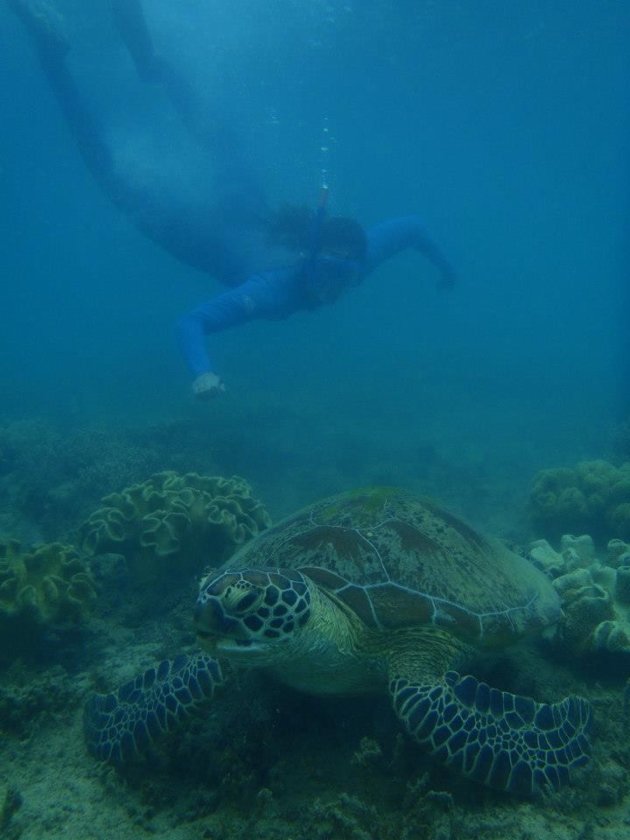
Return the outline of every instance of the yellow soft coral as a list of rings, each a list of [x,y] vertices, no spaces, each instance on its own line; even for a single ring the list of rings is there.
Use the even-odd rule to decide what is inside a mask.
[[[152,476],[144,482],[105,497],[100,508],[91,515],[81,529],[82,547],[91,554],[111,552],[121,554],[126,558],[130,578],[138,583],[159,579],[171,573],[200,573],[207,565],[218,566],[240,545],[246,542],[271,523],[263,504],[253,496],[249,484],[243,479],[205,476],[194,473],[182,475],[169,470]]]
[[[81,621],[89,611],[96,596],[94,580],[85,561],[73,547],[57,543],[45,544],[28,551],[23,551],[19,542],[13,540],[0,544],[0,620],[5,621],[18,619],[40,625],[44,625],[59,621]]]

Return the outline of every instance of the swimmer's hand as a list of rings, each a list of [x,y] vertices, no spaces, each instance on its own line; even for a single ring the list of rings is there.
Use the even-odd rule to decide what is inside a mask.
[[[442,269],[440,274],[440,278],[435,286],[439,290],[447,290],[451,289],[455,286],[457,279],[455,271],[452,267],[449,266]]]
[[[225,387],[222,381],[218,375],[212,372],[206,372],[197,377],[194,381],[192,387],[193,393],[198,399],[205,400],[213,398],[225,391]]]

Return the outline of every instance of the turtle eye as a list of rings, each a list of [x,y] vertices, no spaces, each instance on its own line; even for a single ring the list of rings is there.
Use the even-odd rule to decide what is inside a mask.
[[[264,596],[264,590],[246,581],[240,580],[233,585],[228,586],[223,593],[220,599],[225,610],[229,614],[241,616],[255,608],[262,600]]]
[[[248,611],[260,598],[261,593],[260,590],[254,589],[245,594],[234,606],[235,612],[244,613]]]

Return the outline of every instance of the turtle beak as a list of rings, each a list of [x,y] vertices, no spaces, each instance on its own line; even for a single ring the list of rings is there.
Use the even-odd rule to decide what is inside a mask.
[[[202,643],[207,644],[222,637],[239,635],[239,629],[238,622],[226,615],[220,602],[213,597],[204,601],[198,600],[195,609],[193,619],[196,633]]]

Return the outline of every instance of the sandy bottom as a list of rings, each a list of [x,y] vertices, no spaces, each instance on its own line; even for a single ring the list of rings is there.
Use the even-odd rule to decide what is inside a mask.
[[[70,670],[62,663],[34,669],[16,664],[4,674],[0,694],[0,719],[4,725],[0,747],[0,836],[10,838],[134,838],[150,836],[179,840],[235,838],[356,838],[360,840],[406,838],[572,838],[627,838],[630,831],[630,741],[620,679],[607,684],[572,673],[529,650],[499,661],[494,675],[547,701],[574,690],[587,695],[594,704],[597,724],[593,762],[576,775],[572,786],[555,795],[526,802],[482,788],[436,766],[402,735],[385,698],[350,700],[310,698],[267,682],[255,674],[234,677],[203,717],[191,721],[147,759],[120,772],[94,761],[84,749],[81,708],[91,690],[118,684],[164,655],[164,625],[150,623],[141,629],[115,628],[95,620],[84,640],[85,652],[77,654],[79,661],[99,649],[98,668]],[[185,644],[187,630],[178,626],[177,612],[169,628],[169,645]]]

